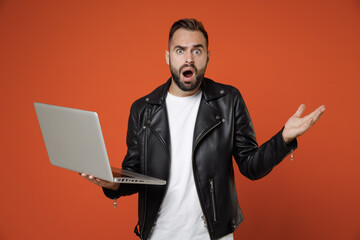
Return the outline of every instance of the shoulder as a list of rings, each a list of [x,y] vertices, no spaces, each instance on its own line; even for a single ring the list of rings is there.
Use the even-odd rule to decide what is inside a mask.
[[[138,99],[133,103],[131,108],[133,112],[135,110],[140,110],[146,108],[149,104],[152,105],[162,105],[166,97],[167,92],[171,82],[170,79],[168,81],[158,87],[148,94]]]
[[[208,78],[204,78],[202,89],[205,94],[209,99],[213,98],[217,98],[223,96],[228,95],[228,97],[234,97],[238,98],[238,97],[242,98],[241,95],[240,91],[235,87],[234,86],[216,82]]]
[[[230,85],[215,81],[209,78],[204,78],[203,83],[206,87],[213,88],[220,88],[233,89],[237,89],[234,86]]]

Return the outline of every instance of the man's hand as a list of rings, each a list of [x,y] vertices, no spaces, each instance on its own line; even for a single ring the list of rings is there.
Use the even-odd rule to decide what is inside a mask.
[[[120,184],[121,183],[116,183],[107,181],[93,177],[92,175],[88,175],[85,173],[79,173],[80,175],[89,181],[101,187],[104,187],[115,191],[119,188]]]
[[[308,115],[302,118],[301,117],[305,109],[305,104],[301,104],[300,106],[294,115],[286,122],[282,135],[286,144],[290,143],[292,141],[306,132],[310,127],[316,123],[322,114],[325,110],[325,106],[323,105],[319,107],[314,111]]]

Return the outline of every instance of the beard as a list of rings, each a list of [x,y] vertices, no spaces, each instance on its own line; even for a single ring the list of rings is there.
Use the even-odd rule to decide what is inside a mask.
[[[185,64],[181,66],[178,70],[173,67],[170,62],[169,64],[172,77],[174,81],[179,88],[184,91],[192,91],[196,89],[201,83],[204,77],[206,69],[206,66],[198,70],[194,64]],[[181,82],[180,77],[182,70],[182,69],[186,67],[192,67],[194,70],[195,77],[195,81],[191,83],[187,83]]]

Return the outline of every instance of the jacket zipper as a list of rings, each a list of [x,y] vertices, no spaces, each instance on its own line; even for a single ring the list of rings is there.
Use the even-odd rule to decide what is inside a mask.
[[[147,172],[147,149],[148,133],[148,129],[150,122],[150,108],[148,108],[147,116],[146,120],[146,124],[144,125],[145,133],[145,144],[144,155],[145,153],[144,160],[144,173],[146,176]],[[146,217],[147,205],[146,197],[147,199],[147,185],[145,185],[144,208],[144,212],[142,228],[140,232],[141,236],[141,239],[144,239],[143,232],[144,234],[145,221]]]
[[[217,220],[216,208],[215,201],[215,194],[214,183],[214,179],[210,179],[209,181],[210,185],[210,191],[211,197],[212,207],[213,217],[213,221],[216,222]]]
[[[197,147],[197,146],[206,135],[215,128],[219,125],[220,125],[222,121],[219,121],[212,127],[201,136],[201,137],[196,143],[193,149],[192,156],[193,168],[193,172],[195,175],[194,166],[194,156],[195,150]],[[205,208],[203,205],[203,203],[200,198],[200,205],[202,209],[203,213],[205,217],[204,222],[206,223],[208,222],[207,219]],[[196,180],[195,183],[198,192],[198,183]],[[210,231],[209,230],[210,238],[213,239],[213,237],[210,233]],[[208,228],[210,227],[208,226],[210,225],[206,224]]]
[[[150,118],[151,112],[150,108],[148,109],[147,122],[146,120],[147,125],[144,125],[145,133],[145,168],[144,166],[146,172],[147,166],[147,145],[148,131],[150,123]],[[144,216],[143,223],[143,227],[140,233],[141,235],[141,239],[144,239],[143,232],[143,230],[145,226],[146,208],[146,202],[147,190],[147,186],[146,184],[145,193]],[[167,183],[165,187],[165,192],[167,191],[168,185]],[[170,155],[170,165],[171,163],[171,153]],[[169,175],[170,168],[168,169],[168,173]],[[166,111],[166,107],[163,105],[161,106],[165,107],[165,111]],[[162,201],[164,200],[165,194],[164,195]],[[152,222],[151,228],[153,227],[153,223]],[[147,172],[144,173],[147,174]]]
[[[213,127],[212,127],[201,136],[201,137],[196,143],[193,149],[193,151],[192,158],[194,155],[194,153],[197,146],[202,139],[211,131],[216,127],[221,124],[222,121],[217,122]]]

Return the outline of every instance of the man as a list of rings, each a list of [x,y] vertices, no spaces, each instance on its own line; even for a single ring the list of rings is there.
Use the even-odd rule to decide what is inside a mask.
[[[135,229],[143,239],[233,239],[233,233],[244,218],[238,204],[233,171],[232,158],[233,156],[242,174],[253,180],[264,177],[286,156],[291,153],[297,146],[296,138],[308,130],[326,109],[323,105],[307,116],[300,118],[306,107],[302,104],[295,114],[288,120],[283,129],[263,145],[258,147],[250,117],[244,102],[238,90],[234,87],[218,83],[204,77],[210,54],[208,47],[208,36],[202,24],[194,19],[183,19],[174,23],[169,34],[169,48],[166,52],[166,62],[170,67],[171,77],[167,82],[133,104],[130,113],[127,138],[128,151],[121,167],[125,169],[167,180],[167,186],[120,184],[107,182],[82,173],[82,176],[103,188],[105,195],[112,199],[135,193],[139,193],[139,230]]]

